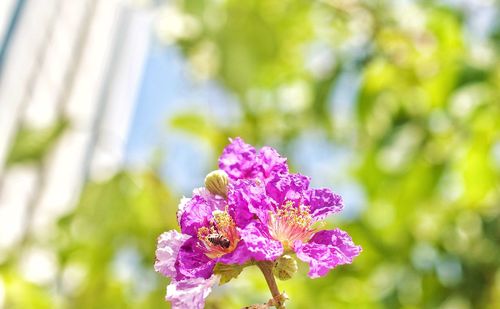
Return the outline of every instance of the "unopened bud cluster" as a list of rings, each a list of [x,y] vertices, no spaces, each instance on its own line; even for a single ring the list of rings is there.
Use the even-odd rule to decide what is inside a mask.
[[[285,280],[291,279],[298,269],[297,263],[295,259],[288,255],[284,255],[277,259],[273,268],[273,273],[275,276],[277,278],[284,281]]]
[[[229,181],[228,176],[225,171],[220,170],[216,170],[211,172],[206,176],[205,181],[205,186],[207,190],[216,195],[222,196],[223,197],[227,197],[227,189],[228,183]]]

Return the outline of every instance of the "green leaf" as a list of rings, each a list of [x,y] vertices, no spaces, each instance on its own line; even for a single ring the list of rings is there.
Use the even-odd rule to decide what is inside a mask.
[[[22,127],[18,132],[7,159],[7,165],[11,165],[19,163],[28,162],[32,161],[37,162],[41,161],[54,144],[62,134],[68,125],[68,120],[62,119],[47,128],[37,129]]]
[[[219,263],[217,263],[214,269],[214,273],[221,276],[220,283],[220,285],[224,284],[228,282],[233,279],[237,278],[244,268],[250,264],[236,265],[238,264],[231,265]]]
[[[193,113],[180,113],[169,119],[169,123],[170,127],[193,135],[210,143],[218,144],[220,143],[226,143],[228,135],[225,132],[223,128],[219,128],[216,123],[213,122],[205,116],[201,114]]]

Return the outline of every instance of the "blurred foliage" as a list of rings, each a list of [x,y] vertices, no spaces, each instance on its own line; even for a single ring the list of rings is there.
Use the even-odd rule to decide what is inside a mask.
[[[57,233],[42,242],[43,246],[51,244],[57,256],[58,271],[54,280],[44,284],[36,285],[16,275],[22,266],[22,259],[15,259],[1,267],[6,285],[6,308],[121,308],[129,306],[140,308],[156,308],[164,305],[164,297],[167,280],[156,276],[152,268],[157,237],[167,228],[174,228],[176,224],[175,212],[171,206],[176,204],[171,195],[154,173],[135,174],[122,172],[104,183],[89,183],[85,189],[75,211],[60,220]],[[64,300],[53,296],[56,295],[65,295]],[[39,246],[33,243],[27,246]]]
[[[64,119],[60,119],[50,126],[42,129],[25,127],[20,128],[14,140],[14,143],[7,158],[7,165],[11,165],[21,163],[26,163],[33,162],[40,163],[46,154],[62,134],[68,125],[68,121]]]
[[[220,2],[176,1],[185,19],[193,18],[198,29],[175,39],[196,72],[203,69],[197,58],[201,49],[210,49],[211,76],[239,98],[243,114],[241,121],[231,126],[221,125],[215,120],[208,130],[186,130],[204,139],[209,131],[215,149],[220,150],[228,136],[241,136],[253,143],[279,145],[294,164],[293,144],[311,132],[326,144],[345,146],[353,150],[349,176],[360,185],[366,196],[365,207],[359,216],[344,226],[365,249],[354,264],[334,271],[328,277],[305,283],[295,280],[282,284],[291,297],[290,308],[367,308],[388,307],[495,308],[500,306],[499,284],[500,270],[500,166],[499,162],[500,128],[498,36],[500,24],[493,24],[491,32],[475,34],[468,27],[476,17],[463,7],[428,2],[353,1],[226,1]],[[187,129],[182,119],[193,117],[190,111],[173,119],[173,127]],[[249,302],[242,295],[241,306]]]
[[[353,218],[337,218],[326,227],[339,226],[348,231],[364,251],[353,264],[337,268],[324,278],[312,280],[306,277],[307,268],[303,264],[294,279],[278,283],[290,297],[289,308],[500,308],[500,302],[500,44],[500,24],[496,18],[487,30],[472,27],[483,4],[472,5],[475,9],[448,1],[362,1],[358,0],[320,1],[291,0],[273,1],[177,1],[167,3],[160,37],[179,48],[189,63],[195,79],[215,81],[237,99],[241,114],[231,123],[212,118],[199,111],[188,110],[170,117],[171,126],[209,143],[217,154],[227,142],[227,136],[241,136],[256,145],[272,145],[288,156],[292,168],[297,165],[296,145],[308,137],[320,140],[325,149],[349,149],[351,154],[342,182],[356,182],[364,196],[363,207]],[[152,308],[169,306],[163,300],[167,280],[152,272],[156,237],[163,231],[176,227],[175,213],[178,197],[171,194],[154,173],[139,174],[122,172],[107,182],[88,184],[75,211],[62,219],[49,244],[56,244],[59,272],[54,283],[35,285],[21,278],[15,261],[0,265],[7,295],[7,308],[41,308],[64,307],[91,308]],[[269,299],[264,279],[255,269],[247,268],[234,280],[215,290],[206,304],[210,308],[237,308]],[[40,151],[15,151],[10,160],[19,161],[37,156]],[[499,7],[492,4],[485,8],[499,14]]]

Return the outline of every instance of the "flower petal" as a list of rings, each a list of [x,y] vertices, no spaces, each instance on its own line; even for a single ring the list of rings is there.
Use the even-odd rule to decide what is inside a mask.
[[[198,239],[194,237],[192,237],[185,242],[180,248],[175,265],[177,273],[176,280],[182,280],[188,278],[209,278],[213,273],[213,269],[215,265],[215,261],[207,257],[204,252]]]
[[[227,173],[231,179],[253,179],[257,178],[266,182],[272,178],[275,174],[287,174],[288,172],[287,159],[280,156],[276,150],[270,147],[266,146],[260,149],[258,153],[254,147],[244,142],[241,138],[238,137],[234,139],[230,139],[230,144],[224,149],[222,154],[219,159],[219,168]]]
[[[182,233],[187,234],[195,237],[199,228],[203,226],[207,226],[214,210],[224,210],[225,208],[226,202],[224,198],[214,195],[204,188],[201,188],[193,191],[193,197],[187,201],[183,199],[181,203],[183,207],[183,212],[179,214],[178,213],[179,223]]]
[[[238,137],[234,139],[230,139],[230,144],[224,149],[222,154],[219,159],[219,168],[227,173],[231,179],[251,178],[255,177],[257,171],[255,170],[256,160],[256,151],[254,147],[244,142],[241,138]]]
[[[267,260],[270,261],[274,260],[280,256],[283,252],[283,246],[279,241],[275,240],[269,235],[267,226],[264,225],[256,221],[253,221],[244,228],[240,230],[240,236],[241,238],[236,249],[232,252],[220,258],[219,261],[226,264],[243,264],[251,259],[259,261]]]
[[[328,215],[339,212],[343,209],[343,204],[342,197],[334,193],[329,189],[325,188],[320,189],[310,189],[306,197],[306,204],[310,206],[310,210],[311,214],[315,221],[324,220]]]
[[[295,201],[300,203],[303,196],[309,186],[310,178],[306,176],[299,174],[289,174],[285,175],[276,175],[267,183],[266,187],[266,191],[268,195],[276,201],[279,205],[287,201]]]
[[[261,221],[265,222],[268,212],[273,209],[271,203],[271,201],[266,195],[264,186],[253,180],[242,179],[234,181],[229,185],[228,194],[228,200],[229,212],[234,219],[238,226],[243,227],[253,220],[256,215]]]
[[[276,174],[283,174],[283,175],[288,173],[287,159],[281,156],[275,149],[271,147],[265,146],[260,149],[257,159],[257,162],[261,170],[261,175],[262,179],[270,179]]]
[[[294,244],[294,249],[298,258],[305,262],[309,263],[310,269],[308,274],[312,279],[326,275],[330,269],[342,264],[350,264],[352,261],[362,250],[360,246],[356,246],[352,241],[351,237],[345,232],[339,229],[333,230],[324,230],[315,234],[307,244],[297,240]]]
[[[211,193],[209,190],[204,187],[202,187],[197,189],[193,190],[193,196],[200,196],[212,210],[224,210],[224,209],[226,205],[226,201],[224,197]]]
[[[165,276],[172,278],[176,278],[176,271],[175,264],[179,250],[182,245],[190,236],[182,234],[174,230],[163,233],[159,236],[158,241],[156,252],[156,260],[154,266],[155,271],[159,272]]]
[[[198,278],[176,281],[172,281],[167,287],[166,300],[171,301],[171,309],[183,309],[188,308],[199,309],[203,309],[205,304],[205,300],[210,293],[214,285],[218,284],[220,277],[216,275],[214,275],[207,279]]]

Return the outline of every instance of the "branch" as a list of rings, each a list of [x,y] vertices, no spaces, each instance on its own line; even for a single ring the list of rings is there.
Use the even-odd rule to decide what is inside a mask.
[[[269,261],[261,261],[256,263],[259,268],[263,274],[273,298],[274,306],[279,309],[286,309],[284,303],[287,298],[286,294],[280,292],[276,283],[272,270],[274,263]]]

